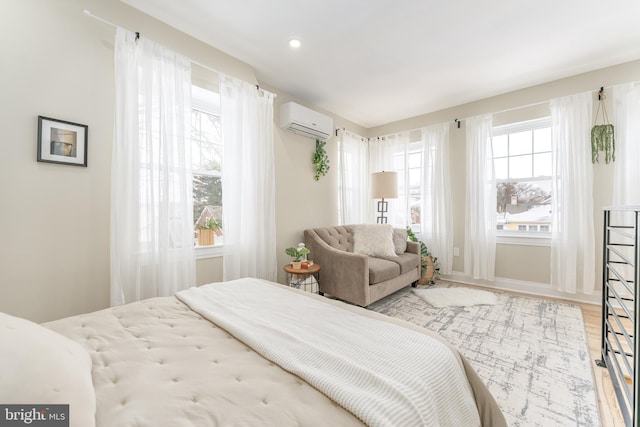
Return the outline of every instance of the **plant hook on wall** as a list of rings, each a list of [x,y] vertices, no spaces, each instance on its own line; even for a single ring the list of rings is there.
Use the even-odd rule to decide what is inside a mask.
[[[326,141],[316,140],[316,148],[313,154],[312,161],[315,167],[315,173],[314,178],[317,182],[322,175],[323,176],[327,174],[330,168],[330,161],[324,148]]]

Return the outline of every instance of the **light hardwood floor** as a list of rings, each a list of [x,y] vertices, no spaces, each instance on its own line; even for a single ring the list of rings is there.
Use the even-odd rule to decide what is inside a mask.
[[[595,363],[595,359],[600,359],[601,331],[601,309],[599,306],[587,304],[576,304],[582,307],[583,314],[589,347],[591,356],[591,364],[593,369],[597,390],[602,422],[602,427],[624,427],[624,422],[619,409],[612,383],[606,368],[598,367]]]

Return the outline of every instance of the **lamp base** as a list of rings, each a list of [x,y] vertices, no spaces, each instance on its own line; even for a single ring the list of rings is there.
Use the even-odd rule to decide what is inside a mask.
[[[376,219],[376,223],[381,224],[387,224],[387,218],[384,214],[388,211],[388,202],[386,202],[383,197],[381,200],[377,202],[377,211],[379,215]]]

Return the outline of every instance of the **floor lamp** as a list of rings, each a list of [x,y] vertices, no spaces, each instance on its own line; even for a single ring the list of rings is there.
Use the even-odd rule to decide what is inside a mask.
[[[388,202],[384,199],[397,198],[397,172],[387,172],[383,171],[381,172],[373,173],[371,176],[371,195],[373,199],[382,199],[377,202],[377,211],[379,215],[376,219],[376,223],[385,224],[387,223],[387,218],[384,213],[388,212]]]

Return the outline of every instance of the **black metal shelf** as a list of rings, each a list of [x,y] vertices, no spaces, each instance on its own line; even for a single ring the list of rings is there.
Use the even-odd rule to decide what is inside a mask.
[[[603,268],[601,350],[601,360],[596,361],[598,365],[608,369],[626,427],[637,426],[640,419],[640,410],[639,406],[640,390],[639,374],[640,370],[640,340],[635,338],[640,336],[640,321],[637,316],[640,311],[639,287],[640,277],[640,207],[612,207],[604,209]]]

